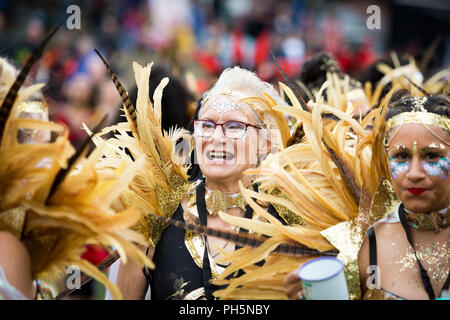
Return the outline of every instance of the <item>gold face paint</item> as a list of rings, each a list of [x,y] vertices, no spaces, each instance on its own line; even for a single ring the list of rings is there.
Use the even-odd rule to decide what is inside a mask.
[[[403,151],[407,152],[409,151],[407,147],[403,145],[395,145],[394,148],[395,149],[399,151]]]
[[[423,148],[423,151],[426,152],[431,150],[432,149],[438,149],[445,150],[445,146],[443,144],[439,143],[440,144],[432,143],[431,144]]]
[[[414,141],[413,144],[413,154],[418,154],[418,152],[417,141]]]

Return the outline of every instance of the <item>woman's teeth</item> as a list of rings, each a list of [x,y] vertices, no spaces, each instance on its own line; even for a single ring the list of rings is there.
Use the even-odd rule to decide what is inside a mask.
[[[207,158],[210,160],[220,159],[221,160],[230,160],[234,158],[234,155],[228,152],[214,151],[210,151],[208,152],[207,153]]]

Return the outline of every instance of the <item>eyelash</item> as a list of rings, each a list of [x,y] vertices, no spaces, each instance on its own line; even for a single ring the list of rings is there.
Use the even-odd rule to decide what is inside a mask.
[[[435,152],[427,152],[423,157],[423,159],[427,162],[435,162],[440,158],[443,156]],[[408,160],[412,157],[411,156],[408,152],[399,152],[395,154],[394,154],[392,158],[399,162],[403,162]]]
[[[406,152],[399,152],[395,154],[394,154],[392,158],[396,160],[402,161],[406,161],[406,160],[410,159],[410,154]]]
[[[433,159],[435,160],[441,158],[442,156],[438,154],[433,152],[430,152],[425,155],[425,159]]]

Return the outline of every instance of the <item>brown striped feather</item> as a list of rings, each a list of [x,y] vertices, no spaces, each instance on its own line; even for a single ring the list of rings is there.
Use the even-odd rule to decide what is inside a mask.
[[[126,117],[130,125],[133,135],[138,139],[137,123],[136,118],[137,117],[136,113],[136,109],[132,103],[129,97],[127,92],[105,59],[96,48],[95,51],[102,61],[107,69],[110,75],[115,86],[118,91],[123,103]]]
[[[18,94],[21,87],[28,75],[32,67],[37,60],[41,55],[45,47],[50,40],[60,27],[62,23],[61,23],[54,28],[46,37],[39,46],[26,61],[21,70],[15,81],[8,92],[0,108],[0,141],[2,140],[3,134],[4,129],[8,118]]]
[[[263,244],[267,237],[253,235],[246,233],[229,232],[190,223],[186,223],[166,217],[151,214],[159,219],[176,227],[200,234],[223,239],[244,247],[255,248]],[[320,255],[329,255],[336,256],[337,252],[332,250],[324,252],[318,251],[299,244],[281,244],[270,253],[296,257],[300,257]]]

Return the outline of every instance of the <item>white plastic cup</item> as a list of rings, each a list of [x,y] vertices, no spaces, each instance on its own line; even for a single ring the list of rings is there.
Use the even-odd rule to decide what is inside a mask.
[[[344,272],[344,264],[339,259],[332,257],[320,257],[307,262],[298,269],[297,275],[302,281],[304,293],[306,300],[349,300],[347,285]]]

